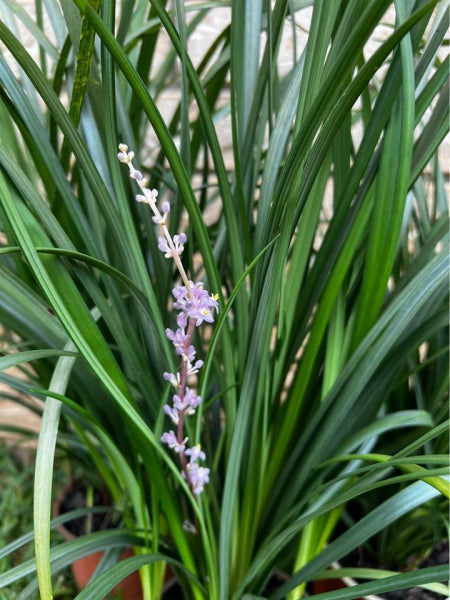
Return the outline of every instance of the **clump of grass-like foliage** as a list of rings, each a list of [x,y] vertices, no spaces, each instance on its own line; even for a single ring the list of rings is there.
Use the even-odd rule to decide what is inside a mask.
[[[33,17],[15,0],[1,3],[0,110],[0,322],[15,345],[0,359],[1,381],[26,394],[46,398],[35,469],[34,526],[36,557],[0,575],[3,588],[33,572],[42,600],[52,598],[52,575],[80,556],[105,548],[133,545],[137,555],[100,573],[76,599],[102,598],[129,572],[140,569],[145,600],[160,599],[167,562],[171,565],[186,598],[233,600],[266,596],[273,572],[285,572],[285,582],[269,595],[272,600],[301,598],[307,582],[326,576],[325,569],[360,546],[372,542],[419,510],[448,500],[448,207],[438,151],[448,131],[448,58],[445,54],[449,2],[396,0],[244,0],[192,2],[157,0],[36,0]],[[134,202],[136,191],[116,157],[120,141],[134,149],[134,163],[162,202],[170,202],[169,234],[188,234],[182,260],[189,277],[216,293],[219,310],[214,330],[206,327],[191,334],[204,363],[193,386],[202,400],[183,433],[208,456],[209,482],[198,496],[161,443],[170,391],[163,373],[176,373],[178,365],[165,331],[173,328],[172,291],[181,281],[157,246],[158,229],[146,207]],[[86,454],[124,516],[125,527],[50,546],[53,455],[59,443],[70,452]],[[351,572],[368,581],[338,594],[343,599],[422,584],[448,596],[446,565],[405,572]],[[34,379],[29,385],[4,370],[31,361]],[[355,502],[369,508],[359,521],[348,514]],[[209,39],[204,28],[215,14],[220,29]],[[38,47],[33,59],[24,40],[31,35]],[[167,106],[170,89],[175,100],[172,113]],[[337,598],[334,592],[318,596],[322,600]]]

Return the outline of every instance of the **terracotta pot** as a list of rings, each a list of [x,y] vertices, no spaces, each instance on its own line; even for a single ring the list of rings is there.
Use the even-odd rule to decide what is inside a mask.
[[[71,566],[72,572],[78,588],[80,591],[87,585],[101,560],[105,551],[99,551],[75,561]],[[109,594],[124,600],[142,600],[143,595],[139,572],[133,572],[115,587]],[[54,516],[58,516],[68,511],[61,510],[65,500],[71,491],[76,489],[77,482],[73,482],[64,488],[54,505]],[[65,525],[58,525],[58,529],[65,540],[71,540],[77,537],[75,534],[68,530]],[[133,548],[126,548],[121,555],[120,560],[128,558],[134,555]],[[109,502],[106,494],[102,493],[103,499],[103,504],[108,504]],[[100,527],[95,527],[94,530],[106,529],[104,521]]]
[[[71,567],[73,574],[79,590],[83,589],[88,583],[95,570],[103,557],[104,552],[97,552],[76,561]],[[111,595],[115,595],[124,600],[142,600],[143,596],[140,578],[138,572],[134,572],[127,577],[111,591]],[[134,555],[134,551],[130,548],[126,548],[121,555],[120,560],[128,558]]]
[[[343,589],[347,587],[346,583],[341,579],[324,579],[322,580],[317,580],[312,583],[313,593],[318,594]],[[360,598],[356,600],[361,600]]]

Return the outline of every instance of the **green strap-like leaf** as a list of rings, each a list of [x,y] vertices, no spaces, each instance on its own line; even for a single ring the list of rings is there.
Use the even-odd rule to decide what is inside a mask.
[[[123,560],[107,571],[88,584],[85,589],[76,596],[74,600],[101,600],[106,597],[109,591],[126,577],[140,568],[145,565],[156,562],[167,562],[183,572],[188,578],[197,583],[200,588],[203,588],[197,578],[181,563],[173,559],[169,556],[161,554],[144,554],[133,557]]]
[[[358,546],[391,523],[410,511],[426,502],[437,495],[436,490],[423,482],[419,481],[394,495],[364,517],[354,525],[350,529],[328,545],[321,553],[293,575],[289,582],[281,586],[271,598],[273,600],[281,600],[287,591],[291,590],[303,581],[307,581],[314,576],[316,572],[349,553],[354,548]],[[433,581],[444,581],[446,578],[433,578],[423,581],[427,583]],[[390,589],[399,589],[392,586]]]
[[[55,357],[68,356],[75,357],[79,355],[76,352],[67,350],[41,349],[43,350],[34,350],[21,352],[7,355],[7,356],[0,357],[0,371],[5,370],[13,366],[22,364],[26,362],[30,362],[42,358]]]
[[[52,501],[52,481],[54,457],[61,407],[61,402],[51,397],[47,397],[42,418],[36,457],[34,492],[34,523],[36,566],[40,592],[42,600],[52,600],[53,596],[52,591],[50,556],[50,525]],[[58,361],[49,386],[52,391],[59,393],[64,393],[68,384],[72,369],[75,362],[75,357],[63,356]],[[65,350],[73,354],[75,347],[71,341],[66,344]]]
[[[438,565],[440,566],[426,568],[411,572],[400,574],[370,582],[349,587],[339,590],[335,590],[331,592],[317,594],[313,595],[316,600],[348,600],[361,598],[372,594],[376,594],[418,586],[423,587],[430,583],[446,581],[448,574],[447,565]],[[270,596],[270,600],[277,600],[280,596]]]

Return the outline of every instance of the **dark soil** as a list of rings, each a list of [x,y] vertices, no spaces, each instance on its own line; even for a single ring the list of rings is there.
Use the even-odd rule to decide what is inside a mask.
[[[182,590],[178,583],[174,583],[174,585],[167,587],[162,596],[163,600],[184,600],[184,595]]]
[[[88,532],[100,531],[112,527],[110,513],[94,513],[86,517],[81,517],[68,521],[64,524],[65,528],[72,534],[77,537],[83,536]],[[68,487],[64,491],[59,507],[59,513],[64,514],[73,510],[87,507],[86,494],[87,496],[87,487],[82,481],[76,480]],[[110,504],[107,494],[99,490],[93,491],[93,499],[92,506],[98,507],[100,506],[104,507]]]
[[[416,587],[395,591],[394,591],[383,594],[379,597],[389,600],[443,600],[445,596]],[[448,540],[439,542],[435,545],[429,555],[419,564],[419,568],[430,567],[449,563],[449,544]]]

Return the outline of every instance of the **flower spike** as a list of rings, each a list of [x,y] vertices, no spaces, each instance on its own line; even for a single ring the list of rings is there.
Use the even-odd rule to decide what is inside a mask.
[[[185,418],[194,414],[202,399],[188,385],[188,378],[196,374],[203,365],[203,360],[195,360],[196,350],[192,342],[195,328],[204,323],[213,323],[215,315],[218,311],[218,296],[209,294],[202,282],[195,283],[188,279],[180,258],[187,240],[186,234],[182,232],[171,237],[167,225],[167,218],[170,211],[170,203],[164,200],[158,209],[157,201],[158,191],[147,189],[147,182],[140,171],[133,166],[134,153],[124,144],[119,144],[118,160],[128,166],[131,179],[135,180],[142,192],[136,196],[137,202],[147,204],[153,212],[153,222],[159,226],[158,249],[169,259],[173,259],[183,284],[175,287],[172,292],[175,300],[173,306],[177,311],[177,330],[166,329],[166,335],[173,345],[176,353],[181,357],[179,373],[165,372],[162,377],[175,388],[171,404],[164,404],[163,411],[172,421],[176,427],[176,434],[173,430],[163,433],[160,439],[179,455],[183,477],[194,495],[198,496],[209,481],[210,470],[197,464],[199,460],[204,461],[207,457],[198,445],[186,449],[188,438],[184,436],[184,426]]]

